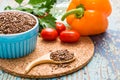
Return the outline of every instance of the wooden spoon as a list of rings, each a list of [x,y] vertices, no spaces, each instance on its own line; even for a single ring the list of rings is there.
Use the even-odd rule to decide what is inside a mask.
[[[75,56],[71,59],[63,61],[55,61],[51,59],[50,58],[50,53],[49,53],[47,54],[46,54],[37,59],[33,61],[29,64],[28,65],[25,69],[25,74],[29,72],[34,66],[45,63],[53,63],[58,64],[67,63],[71,62],[75,60]]]

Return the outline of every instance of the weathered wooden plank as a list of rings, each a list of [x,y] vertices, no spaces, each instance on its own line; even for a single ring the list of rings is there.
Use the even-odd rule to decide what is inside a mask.
[[[3,74],[3,71],[0,70],[0,80],[2,80],[3,76],[4,72]]]
[[[102,70],[102,74],[104,72],[104,75],[105,74],[108,76],[103,75],[103,78],[112,79],[112,80],[116,80],[117,75],[118,76],[116,71],[118,71],[115,66],[116,65],[113,61],[113,58],[115,61],[116,57],[116,56],[113,52],[115,51],[113,49],[115,46],[111,48],[111,46],[113,46],[114,45],[112,41],[111,40],[112,37],[109,38],[108,35],[108,33],[105,37],[104,34],[100,35],[99,37],[97,36],[97,38],[94,38],[96,41],[97,39],[98,38],[99,42],[98,40],[97,45],[98,49],[94,49],[100,52],[100,56],[101,55],[106,58],[107,62],[108,62],[108,66],[105,67],[107,68],[102,68],[100,69],[104,70],[103,72]],[[112,68],[112,73],[114,73],[114,76],[113,77],[108,75],[108,73],[105,73],[106,72],[111,71],[109,70],[105,70],[107,69],[111,68]],[[110,75],[112,75],[111,73]],[[105,60],[104,61],[105,63]],[[118,61],[117,62],[118,64]]]
[[[119,37],[120,31],[120,22],[119,24],[120,20],[120,15],[117,13],[120,13],[120,8],[119,4],[120,6],[120,1],[118,0],[111,0],[113,11],[110,17],[109,18],[109,28],[107,32],[107,33],[92,37],[93,40],[95,45],[95,54],[93,58],[88,65],[84,68],[72,74],[58,78],[48,79],[27,79],[16,77],[9,75],[8,74],[1,71],[0,72],[0,80],[8,80],[6,79],[11,80],[120,80],[120,35]],[[4,0],[0,0],[1,3],[0,4],[1,7],[0,10],[2,10],[4,6],[3,4],[6,4],[6,1],[8,1],[7,5],[8,4],[12,4],[10,3],[13,1]]]

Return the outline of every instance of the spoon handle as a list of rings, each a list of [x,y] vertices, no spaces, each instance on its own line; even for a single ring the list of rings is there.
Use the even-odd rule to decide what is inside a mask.
[[[51,63],[53,61],[49,60],[39,60],[41,61],[36,60],[34,61],[29,64],[28,65],[25,69],[25,73],[28,73],[34,66],[45,63]]]
[[[52,63],[53,61],[49,58],[49,54],[46,55],[41,57],[35,60],[34,60],[30,63],[29,63],[25,69],[25,74],[29,72],[34,66],[45,63]]]

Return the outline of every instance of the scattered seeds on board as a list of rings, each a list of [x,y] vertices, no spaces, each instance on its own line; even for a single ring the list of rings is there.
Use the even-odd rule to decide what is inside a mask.
[[[34,26],[35,26],[36,22],[36,20],[31,16],[27,14],[20,12],[15,12],[17,11],[13,12],[1,12],[0,15],[0,34],[12,34],[24,32],[30,29]]]

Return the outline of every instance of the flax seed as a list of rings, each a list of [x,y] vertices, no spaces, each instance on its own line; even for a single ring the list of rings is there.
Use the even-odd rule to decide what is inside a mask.
[[[36,21],[32,16],[31,16],[25,13],[19,12],[13,11],[15,12],[11,11],[13,12],[1,12],[0,15],[0,34],[12,34],[24,32],[32,28],[33,28],[34,25],[35,27]]]

